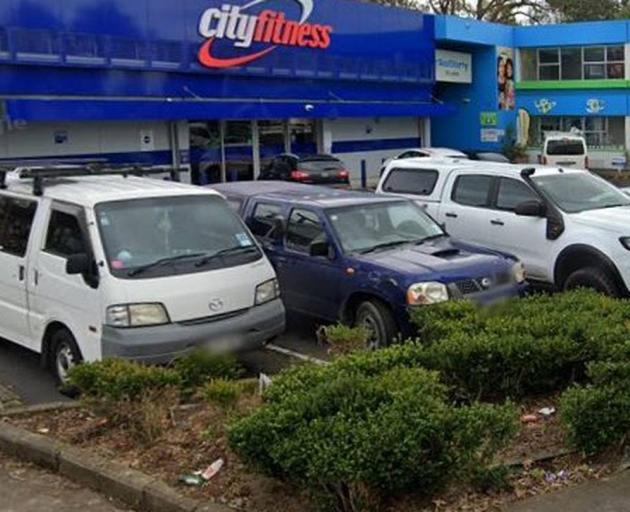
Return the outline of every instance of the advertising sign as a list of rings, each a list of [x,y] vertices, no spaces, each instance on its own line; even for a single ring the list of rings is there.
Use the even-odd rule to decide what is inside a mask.
[[[436,81],[441,82],[468,83],[472,83],[472,58],[470,54],[439,49],[436,49],[435,56],[435,65]]]
[[[514,110],[516,101],[515,96],[515,75],[514,52],[513,48],[497,47],[497,74],[498,110]]]

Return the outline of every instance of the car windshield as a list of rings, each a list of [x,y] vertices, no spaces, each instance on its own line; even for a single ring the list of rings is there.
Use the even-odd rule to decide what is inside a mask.
[[[533,181],[538,186],[545,196],[563,210],[569,213],[575,213],[583,211],[630,205],[630,198],[624,194],[620,190],[604,180],[586,172],[573,172],[539,176],[533,176]]]
[[[549,140],[547,143],[547,154],[551,156],[567,155],[574,156],[585,155],[585,148],[584,143],[581,139],[575,140],[565,139],[567,140]]]
[[[364,253],[410,243],[421,243],[434,237],[445,236],[442,228],[419,207],[411,201],[397,201],[395,202],[379,202],[335,209],[328,211],[328,216],[340,241],[344,251]]]
[[[128,200],[104,203],[95,206],[96,216],[107,259],[112,273],[118,277],[128,278],[136,276],[151,277],[189,273],[234,266],[257,260],[262,256],[241,220],[221,197],[206,195],[195,195]]]

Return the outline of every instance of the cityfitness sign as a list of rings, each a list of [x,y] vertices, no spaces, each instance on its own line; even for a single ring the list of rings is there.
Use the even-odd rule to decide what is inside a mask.
[[[199,22],[199,32],[206,40],[199,49],[198,56],[199,62],[206,67],[216,69],[224,69],[242,66],[259,59],[282,46],[323,50],[329,47],[331,42],[332,26],[308,23],[313,11],[313,0],[284,0],[288,2],[296,2],[302,11],[299,19],[289,19],[286,12],[264,8],[264,4],[272,0],[253,0],[241,6],[226,3],[219,7],[209,8],[202,15]]]

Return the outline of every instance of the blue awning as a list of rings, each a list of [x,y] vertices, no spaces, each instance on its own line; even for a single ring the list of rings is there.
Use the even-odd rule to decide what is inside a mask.
[[[303,100],[295,101],[255,100],[164,99],[146,100],[148,99],[111,100],[72,98],[74,99],[32,99],[6,99],[6,113],[12,121],[90,121],[113,120],[174,120],[197,119],[283,119],[295,117],[308,118],[373,117],[400,117],[405,116],[426,117],[450,114],[455,112],[454,105],[431,102],[387,101],[372,101],[358,102],[330,101],[324,102]]]

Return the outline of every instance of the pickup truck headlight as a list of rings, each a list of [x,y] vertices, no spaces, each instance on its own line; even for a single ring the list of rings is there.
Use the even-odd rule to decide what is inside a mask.
[[[426,305],[449,301],[449,295],[447,287],[443,283],[435,282],[423,282],[421,283],[416,283],[410,286],[407,292],[407,305]]]
[[[622,237],[619,239],[621,243],[626,250],[630,250],[630,237]]]
[[[140,303],[138,304],[126,304],[109,306],[106,311],[106,324],[113,327],[137,327],[163,325],[171,322],[164,306],[158,303]]]
[[[522,262],[518,261],[512,267],[512,274],[515,282],[519,284],[523,283],[526,279],[526,272],[524,266]]]
[[[256,287],[255,298],[255,304],[256,306],[264,304],[278,298],[280,296],[280,292],[278,280],[274,278],[268,281],[262,283]]]

